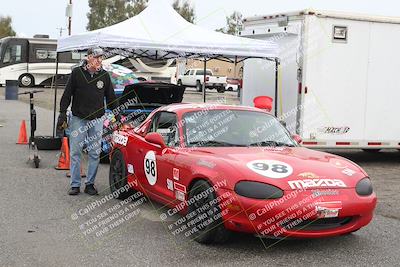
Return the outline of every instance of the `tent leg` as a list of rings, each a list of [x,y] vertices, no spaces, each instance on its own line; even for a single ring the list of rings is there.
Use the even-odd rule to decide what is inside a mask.
[[[59,59],[59,54],[57,51],[56,58],[56,65],[55,82],[54,100],[53,107],[53,138],[55,137],[56,133],[56,111],[57,97],[58,81],[58,77]]]
[[[275,104],[274,110],[276,118],[278,115],[278,92],[279,80],[278,82],[279,76],[279,67],[280,63],[278,58],[275,58],[275,102],[274,100]]]
[[[203,102],[206,103],[206,74],[207,64],[207,60],[208,59],[204,58],[204,68],[203,83],[202,89],[203,95]]]

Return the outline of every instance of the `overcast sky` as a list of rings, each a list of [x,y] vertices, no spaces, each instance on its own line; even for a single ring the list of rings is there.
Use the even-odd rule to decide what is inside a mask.
[[[272,13],[290,11],[311,8],[327,10],[348,11],[352,12],[400,17],[400,4],[398,0],[191,0],[196,12],[196,23],[210,29],[215,29],[223,27],[226,25],[225,17],[236,10],[241,12],[246,17],[256,15],[264,15]],[[13,21],[13,27],[19,36],[30,37],[37,33],[44,34],[48,34],[52,37],[56,38],[59,34],[58,27],[66,28],[65,8],[68,0],[1,0],[0,7],[0,15],[8,15],[12,17]],[[86,15],[89,10],[88,4],[88,0],[73,0],[74,5],[73,12],[73,33],[78,33],[86,31],[87,19]],[[172,0],[152,0],[155,1],[168,1],[172,3]]]

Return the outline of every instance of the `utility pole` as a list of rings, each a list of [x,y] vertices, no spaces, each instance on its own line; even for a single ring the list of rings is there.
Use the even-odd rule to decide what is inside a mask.
[[[71,35],[72,33],[72,0],[69,0],[69,4],[67,5],[66,12],[66,17],[68,17],[68,35]]]

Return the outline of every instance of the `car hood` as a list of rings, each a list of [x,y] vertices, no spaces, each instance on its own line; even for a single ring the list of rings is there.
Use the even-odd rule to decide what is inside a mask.
[[[156,104],[167,105],[175,103],[181,103],[183,99],[183,95],[185,91],[185,87],[175,85],[173,84],[157,82],[144,82],[126,86],[119,101],[121,106],[122,105],[129,102],[129,108],[134,108],[136,102],[137,106],[141,106],[144,104]]]
[[[226,175],[233,187],[239,180],[248,180],[272,184],[286,190],[305,189],[354,188],[359,180],[367,175],[358,165],[346,159],[332,154],[316,151],[301,147],[280,147],[272,148],[246,147],[224,148],[209,147],[211,148],[199,148],[191,153],[200,154],[219,165],[228,165],[222,176]]]

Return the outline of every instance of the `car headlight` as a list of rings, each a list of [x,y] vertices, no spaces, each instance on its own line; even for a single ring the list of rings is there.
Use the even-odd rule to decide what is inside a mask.
[[[257,199],[277,199],[282,197],[283,195],[283,191],[279,188],[272,185],[258,182],[246,181],[240,181],[242,182],[238,182],[235,186],[235,191],[238,195],[250,198]]]
[[[359,181],[356,186],[356,191],[358,195],[363,196],[368,196],[372,194],[373,193],[373,189],[371,181],[368,177],[366,178],[364,178]]]

